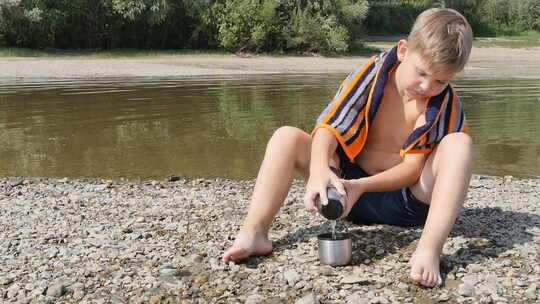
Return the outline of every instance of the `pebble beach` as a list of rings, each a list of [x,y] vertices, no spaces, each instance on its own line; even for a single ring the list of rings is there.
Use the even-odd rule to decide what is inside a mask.
[[[239,264],[221,262],[222,253],[230,246],[246,212],[254,180],[190,179],[172,176],[163,180],[136,181],[92,179],[0,178],[0,303],[296,303],[540,303],[540,180],[481,176],[473,177],[464,207],[444,248],[441,264],[444,285],[434,288],[423,288],[408,279],[408,262],[422,230],[381,225],[359,226],[344,222],[338,223],[338,231],[348,230],[353,236],[353,257],[350,265],[341,267],[322,265],[318,261],[317,234],[330,232],[330,223],[319,215],[306,212],[302,203],[304,184],[296,181],[284,205],[272,226],[270,237],[274,245],[273,255],[251,258]]]

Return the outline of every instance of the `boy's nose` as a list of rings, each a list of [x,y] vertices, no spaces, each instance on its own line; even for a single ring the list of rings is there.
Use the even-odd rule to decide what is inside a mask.
[[[431,82],[427,81],[422,81],[419,86],[417,90],[417,92],[421,94],[426,96],[429,95],[429,94],[433,88],[433,86]]]

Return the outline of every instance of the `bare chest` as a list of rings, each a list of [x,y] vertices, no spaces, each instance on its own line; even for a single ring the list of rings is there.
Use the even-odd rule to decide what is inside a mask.
[[[415,128],[425,123],[424,110],[424,104],[414,101],[404,103],[399,98],[392,98],[393,96],[385,94],[380,104],[373,121],[368,121],[368,137],[363,149],[355,161],[368,173],[374,174],[385,170],[400,163],[402,159],[399,153],[406,140]]]
[[[399,100],[392,99],[389,95],[387,99],[383,98],[380,105],[374,120],[370,123],[369,128],[368,139],[366,143],[366,148],[371,147],[390,152],[395,152],[399,153],[400,148],[417,125],[423,121],[423,106],[414,101],[404,103]]]

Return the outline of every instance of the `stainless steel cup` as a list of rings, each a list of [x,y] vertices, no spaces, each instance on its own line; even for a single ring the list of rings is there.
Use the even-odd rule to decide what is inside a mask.
[[[334,238],[332,237],[332,233],[326,233],[318,235],[319,257],[320,263],[335,266],[343,266],[349,264],[351,260],[352,252],[352,244],[350,235],[347,233],[336,233]]]

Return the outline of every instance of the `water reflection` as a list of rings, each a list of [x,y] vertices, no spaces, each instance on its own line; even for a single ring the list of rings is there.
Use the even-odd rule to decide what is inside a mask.
[[[89,81],[73,80],[44,80],[4,82],[0,89],[0,139],[3,144],[0,148],[0,176],[160,178],[172,174],[194,177],[224,176],[234,178],[255,178],[268,139],[276,128],[282,125],[294,125],[308,131],[312,128],[315,118],[333,95],[344,75],[271,75],[231,77],[101,79]],[[475,173],[495,175],[540,176],[540,170],[540,92],[540,80],[461,80],[455,84],[462,98],[475,142]]]

